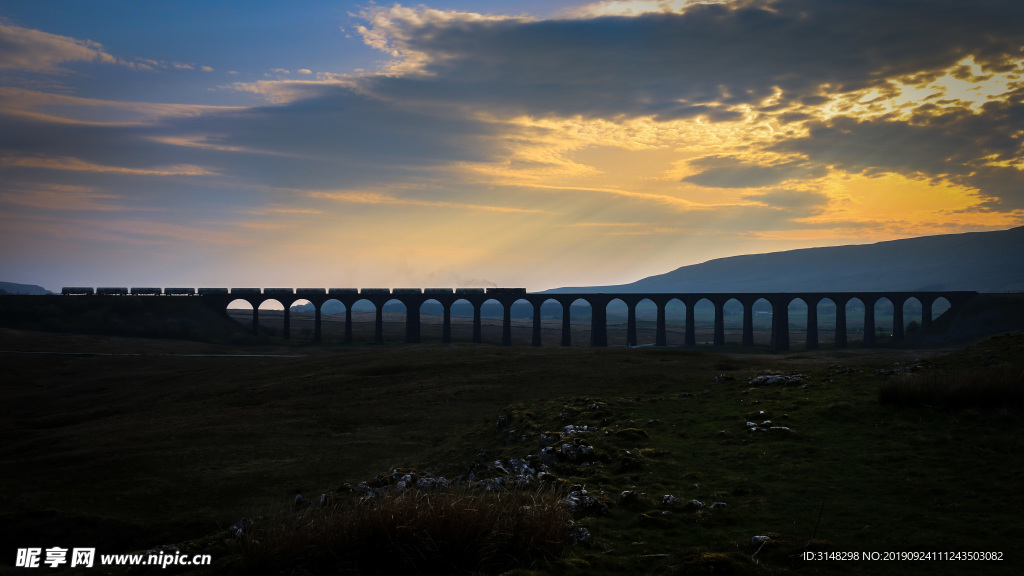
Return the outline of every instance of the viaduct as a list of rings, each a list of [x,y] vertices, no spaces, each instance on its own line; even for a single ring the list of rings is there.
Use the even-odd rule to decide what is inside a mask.
[[[932,319],[932,305],[942,297],[954,308],[978,293],[966,291],[755,293],[529,293],[519,288],[400,289],[292,288],[166,288],[63,288],[65,295],[93,294],[147,296],[186,296],[200,298],[213,309],[226,313],[227,305],[239,299],[247,302],[253,307],[253,330],[258,329],[259,306],[264,302],[274,300],[284,306],[284,338],[290,338],[290,307],[299,300],[309,301],[315,307],[314,340],[321,341],[321,309],[328,300],[336,300],[345,306],[345,342],[352,342],[352,306],[360,301],[367,301],[376,308],[375,342],[383,343],[383,306],[390,301],[400,301],[406,308],[405,341],[409,343],[420,343],[420,308],[426,301],[435,301],[443,307],[442,342],[451,343],[451,307],[460,300],[473,305],[473,342],[481,343],[481,307],[485,302],[496,301],[503,307],[502,344],[511,345],[511,305],[523,300],[533,307],[532,345],[541,346],[541,305],[549,301],[558,302],[562,308],[561,346],[570,346],[570,305],[583,301],[591,306],[591,346],[607,346],[607,306],[616,299],[627,306],[627,346],[637,345],[636,305],[646,299],[657,307],[655,346],[666,346],[666,305],[675,300],[686,307],[684,346],[694,346],[696,342],[693,310],[699,301],[706,300],[714,306],[714,345],[725,345],[724,306],[733,299],[743,306],[742,346],[754,346],[753,304],[761,299],[767,301],[772,308],[771,349],[777,351],[789,350],[789,305],[798,299],[807,305],[807,349],[819,346],[817,304],[828,300],[836,306],[835,347],[847,347],[846,304],[855,299],[864,304],[864,346],[875,345],[875,303],[886,298],[894,306],[893,339],[904,338],[903,306],[908,300],[915,299],[922,305],[922,328],[930,327]]]

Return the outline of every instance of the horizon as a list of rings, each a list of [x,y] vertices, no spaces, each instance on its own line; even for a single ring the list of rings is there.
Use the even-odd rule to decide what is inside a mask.
[[[562,287],[618,285],[727,257],[1020,227],[1024,222],[1024,146],[1018,129],[1024,117],[1024,4],[997,0],[973,3],[810,0],[617,0],[594,2],[522,0],[495,4],[456,0],[427,1],[414,7],[320,0],[297,7],[271,3],[146,5],[117,0],[100,9],[68,0],[0,6],[0,278],[36,285],[58,293],[63,286],[522,286],[533,292]]]

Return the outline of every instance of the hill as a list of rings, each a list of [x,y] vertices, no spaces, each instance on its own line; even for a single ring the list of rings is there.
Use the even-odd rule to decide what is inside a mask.
[[[36,285],[22,284],[7,282],[0,282],[0,294],[25,295],[42,295],[53,294],[41,286]]]
[[[1009,230],[930,236],[860,245],[814,248],[722,258],[684,267],[625,285],[559,288],[548,292],[735,292],[972,290],[982,292],[1024,292],[1024,226]]]

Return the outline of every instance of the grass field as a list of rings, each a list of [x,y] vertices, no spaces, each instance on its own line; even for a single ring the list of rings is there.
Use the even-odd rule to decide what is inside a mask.
[[[343,499],[353,485],[393,472],[442,476],[493,475],[494,462],[539,457],[542,433],[568,445],[593,447],[585,459],[551,461],[547,485],[564,495],[586,489],[598,504],[576,508],[573,521],[593,536],[588,542],[566,543],[560,557],[538,559],[513,574],[851,573],[1013,574],[1024,568],[1024,499],[1019,488],[1024,466],[1021,407],[1013,404],[943,408],[922,402],[881,403],[879,390],[904,371],[923,377],[944,374],[1001,374],[1024,365],[1024,335],[1010,334],[957,350],[857,349],[780,354],[712,349],[505,347],[491,345],[241,346],[0,330],[4,369],[0,408],[0,574],[12,569],[17,547],[97,547],[100,553],[150,549],[163,543],[213,555],[215,566],[203,573],[244,572],[240,546],[228,529],[242,518],[286,516],[297,493],[316,503],[323,492]],[[800,561],[804,551],[1001,552],[1002,562]],[[792,382],[758,385],[749,381],[759,375],[800,373]],[[769,536],[768,544],[751,544],[754,536]]]

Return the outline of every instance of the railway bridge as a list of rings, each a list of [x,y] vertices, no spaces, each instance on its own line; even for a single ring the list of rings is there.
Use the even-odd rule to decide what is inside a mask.
[[[366,301],[375,307],[375,342],[383,343],[383,308],[388,302],[397,301],[406,307],[405,342],[420,343],[421,306],[432,300],[443,307],[442,342],[452,342],[451,309],[456,302],[464,301],[473,306],[473,342],[481,342],[481,309],[485,302],[496,301],[503,309],[502,344],[512,344],[511,306],[519,301],[529,303],[533,308],[532,345],[541,346],[541,306],[550,300],[559,303],[562,309],[561,346],[571,345],[570,308],[574,303],[585,303],[591,307],[590,346],[608,346],[607,306],[618,299],[627,308],[626,345],[637,345],[637,305],[646,300],[656,307],[655,346],[666,346],[666,307],[674,301],[685,306],[684,346],[696,345],[694,310],[698,302],[707,301],[714,307],[714,345],[725,345],[724,310],[727,302],[736,301],[743,306],[741,345],[754,346],[753,311],[754,303],[764,299],[771,307],[771,350],[782,351],[790,349],[789,305],[799,299],[807,306],[806,347],[815,349],[819,344],[817,309],[819,303],[829,301],[836,306],[834,346],[847,347],[847,303],[855,299],[864,304],[863,330],[865,347],[876,344],[875,304],[884,299],[893,304],[892,339],[899,340],[905,336],[904,304],[915,298],[922,307],[922,328],[930,327],[933,303],[943,298],[954,308],[977,294],[969,291],[833,292],[753,293],[530,293],[520,288],[397,288],[393,289],[377,288],[265,288],[131,288],[65,288],[63,294],[100,294],[130,296],[195,297],[225,314],[229,303],[242,299],[253,308],[253,330],[258,330],[260,304],[272,300],[284,307],[284,337],[289,339],[291,330],[291,306],[300,301],[309,301],[314,307],[314,341],[322,340],[322,308],[327,301],[336,300],[345,307],[344,341],[352,342],[352,309],[359,301]]]

